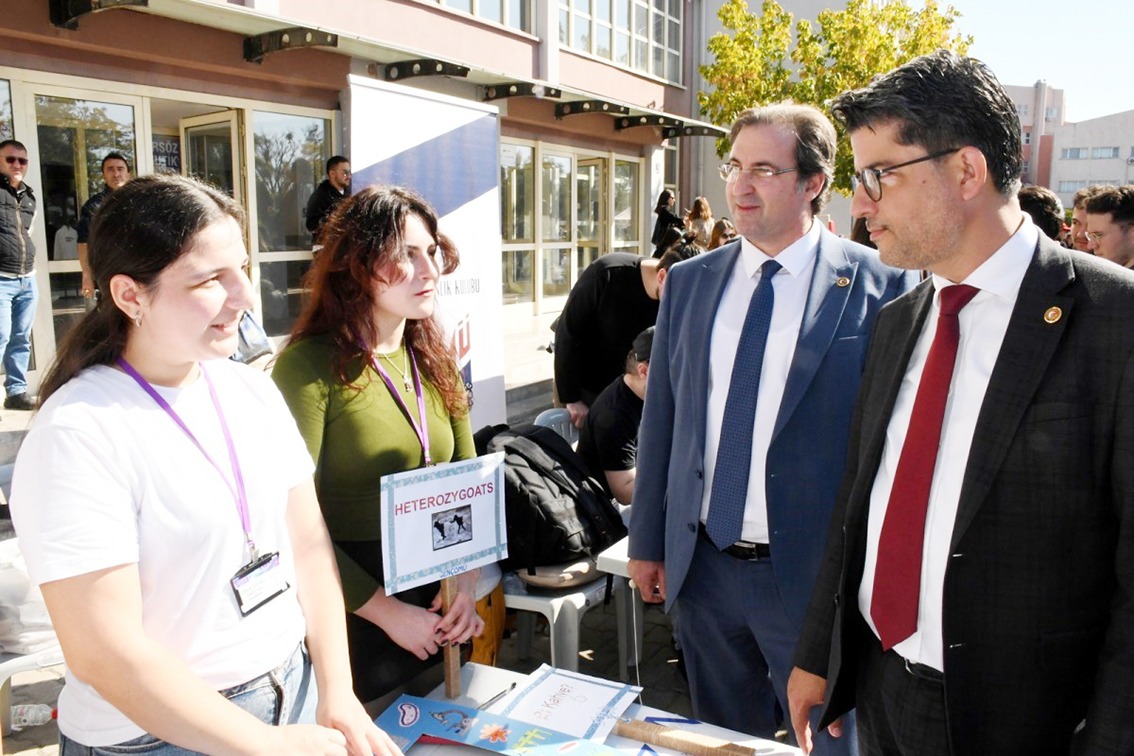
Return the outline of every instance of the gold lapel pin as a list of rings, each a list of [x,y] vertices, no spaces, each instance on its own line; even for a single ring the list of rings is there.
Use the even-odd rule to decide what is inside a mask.
[[[1047,309],[1043,315],[1044,321],[1048,324],[1053,324],[1058,322],[1062,318],[1063,312],[1061,308],[1056,306],[1054,306]]]
[[[845,287],[849,286],[851,282],[849,278],[844,276],[839,276],[835,282],[838,287]]]

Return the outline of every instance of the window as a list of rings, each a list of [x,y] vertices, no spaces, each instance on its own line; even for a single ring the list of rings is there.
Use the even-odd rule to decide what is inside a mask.
[[[1091,159],[1104,159],[1119,158],[1119,147],[1096,147],[1091,150]]]
[[[49,275],[53,325],[57,344],[84,313],[86,304],[81,296],[81,275],[78,271],[77,248],[73,245],[55,245],[57,234],[65,226],[75,228],[80,210],[89,198],[104,188],[100,162],[109,152],[118,152],[125,156],[130,166],[136,170],[136,126],[135,109],[131,104],[43,95],[35,95],[35,111],[39,150],[38,181],[32,181],[41,206],[35,223],[44,223],[50,263],[66,262],[72,269],[52,270]]]
[[[13,138],[14,133],[12,123],[12,109],[10,91],[10,83],[6,80],[0,80],[0,140]]]
[[[531,0],[436,0],[441,4],[451,9],[471,14],[488,21],[526,32],[531,32]]]
[[[542,160],[541,180],[542,184],[542,240],[546,242],[570,242],[572,160],[569,156],[545,155]]]
[[[500,165],[501,177],[502,237],[505,242],[534,241],[533,220],[532,216],[534,200],[533,167],[533,148],[522,145],[502,144]]]
[[[1025,103],[1017,103],[1016,106],[1018,114],[1021,118],[1028,116],[1029,110],[1029,105]]]
[[[1088,148],[1082,147],[1080,148],[1065,148],[1061,150],[1060,159],[1069,160],[1074,160],[1087,159],[1088,155]]]
[[[675,83],[681,82],[682,43],[681,26],[682,3],[677,0],[572,0],[559,0],[559,34],[560,44]]]
[[[1059,118],[1059,112],[1060,112],[1058,107],[1049,107],[1045,109],[1045,121],[1057,121]]]
[[[631,242],[638,243],[640,234],[639,209],[642,204],[639,200],[639,164],[635,162],[617,160],[615,164],[614,185],[614,243]]]
[[[1087,186],[1088,181],[1078,180],[1064,180],[1059,182],[1058,189],[1058,193],[1073,193]]]
[[[1031,145],[1031,131],[1022,131],[1022,145]]]
[[[266,251],[305,250],[311,248],[311,234],[307,231],[303,214],[308,198],[326,175],[326,162],[331,156],[328,120],[319,118],[263,112],[254,112],[253,129],[258,224],[260,249]]]
[[[580,150],[540,141],[503,142],[500,147],[502,240],[502,297],[504,305],[535,305],[540,312],[556,309],[582,271],[598,257],[617,250],[639,254],[642,250],[643,203],[641,181],[643,160],[631,156]]]
[[[505,246],[525,242],[529,243],[529,249],[504,249],[502,260],[502,290],[504,304],[534,301],[534,251],[530,245],[534,240],[534,223],[533,219],[534,193],[533,167],[534,149],[525,145],[501,144],[500,148],[502,239]]]
[[[303,280],[310,266],[311,235],[307,230],[303,214],[309,197],[326,175],[326,162],[332,154],[330,121],[324,118],[256,111],[252,117],[255,171],[260,284],[263,322],[269,336],[283,336],[290,332],[302,305]]]
[[[676,207],[681,208],[681,203],[677,184],[678,182],[679,152],[676,139],[669,139],[664,146],[663,188],[671,191],[677,199]],[[651,198],[656,202],[656,198]]]

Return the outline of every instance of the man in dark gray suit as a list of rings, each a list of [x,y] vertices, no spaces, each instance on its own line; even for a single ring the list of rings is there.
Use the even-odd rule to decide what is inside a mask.
[[[855,706],[861,749],[865,754],[1128,754],[1134,752],[1134,353],[1134,273],[1064,248],[1041,235],[1019,208],[1020,126],[1014,105],[988,68],[978,61],[942,51],[914,60],[861,89],[836,97],[832,111],[848,128],[858,170],[852,213],[865,219],[884,262],[932,272],[931,279],[883,309],[877,320],[852,427],[847,468],[828,538],[827,555],[808,612],[788,690],[792,720],[801,742],[809,740],[811,708],[824,706],[819,728]]]
[[[732,128],[729,161],[721,167],[731,216],[742,238],[673,267],[665,285],[653,345],[638,451],[629,545],[630,571],[645,600],[676,606],[695,716],[743,732],[771,738],[775,731],[775,699],[786,705],[786,683],[799,630],[822,558],[825,534],[845,457],[853,397],[861,377],[870,329],[881,306],[913,286],[912,274],[883,266],[873,250],[834,236],[815,217],[827,200],[835,153],[835,128],[822,113],[811,107],[783,104],[744,111]],[[831,752],[853,752],[853,737],[830,744]]]

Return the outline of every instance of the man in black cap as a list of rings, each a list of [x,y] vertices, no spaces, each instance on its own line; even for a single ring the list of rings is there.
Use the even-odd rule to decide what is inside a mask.
[[[654,329],[651,325],[636,336],[631,350],[626,359],[624,373],[607,386],[596,398],[584,420],[577,449],[593,476],[603,484],[609,494],[621,504],[630,505],[634,485],[638,429],[641,421]]]

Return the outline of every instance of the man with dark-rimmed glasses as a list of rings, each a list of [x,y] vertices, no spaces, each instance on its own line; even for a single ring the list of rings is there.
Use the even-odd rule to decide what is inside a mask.
[[[1020,209],[1021,130],[1015,105],[989,69],[977,60],[941,51],[914,60],[834,100],[831,108],[848,132],[860,181],[852,201],[852,214],[864,218],[884,263],[931,273],[918,288],[883,308],[876,323],[855,410],[845,474],[830,527],[826,556],[804,624],[788,689],[792,722],[806,752],[813,725],[823,728],[854,707],[861,752],[870,756],[966,756],[970,754],[1134,754],[1134,369],[1134,272],[1064,248],[1040,232]]]
[[[835,130],[816,108],[783,103],[744,111],[732,127],[729,160],[720,168],[731,218],[741,238],[672,268],[660,306],[639,440],[629,548],[631,575],[647,602],[664,602],[679,613],[678,634],[685,657],[694,714],[701,719],[764,738],[775,735],[775,699],[786,707],[786,685],[799,628],[820,565],[825,534],[844,461],[852,406],[874,318],[882,305],[913,286],[913,276],[881,265],[874,251],[835,236],[816,220],[828,197],[835,155]],[[854,754],[854,736],[821,742],[823,753]]]
[[[37,291],[34,272],[35,250],[31,235],[36,212],[36,198],[31,188],[23,181],[28,168],[27,150],[21,142],[10,139],[0,142],[0,353],[5,374],[5,409],[32,410],[36,404],[28,393],[26,377],[30,356],[30,334],[37,304]]]

